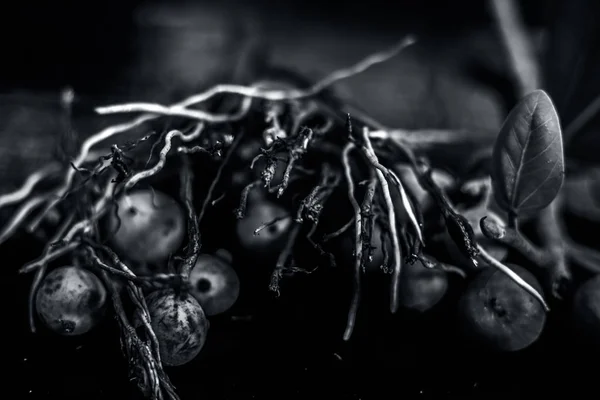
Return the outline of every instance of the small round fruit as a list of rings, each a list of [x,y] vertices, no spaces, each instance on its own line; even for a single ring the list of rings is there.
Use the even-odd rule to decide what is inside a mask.
[[[540,337],[546,321],[546,313],[542,305],[539,301],[500,270],[492,267],[488,267],[480,271],[469,284],[459,303],[460,313],[468,333],[488,347],[502,351],[517,351],[528,347]],[[508,264],[510,268],[539,292],[543,293],[541,286],[535,277],[527,270],[516,265]]]
[[[240,292],[240,281],[234,269],[224,259],[210,255],[204,254],[199,256],[197,261],[190,275],[191,293],[198,301],[207,316],[217,315],[225,312],[231,308],[237,300]]]
[[[583,283],[576,291],[573,300],[573,317],[578,328],[587,336],[593,339],[594,344],[600,345],[599,332],[600,334],[600,274]]]
[[[92,329],[100,320],[102,316],[107,297],[106,289],[98,277],[91,272],[81,268],[72,266],[66,266],[54,269],[43,279],[36,293],[35,304],[37,313],[41,321],[51,330],[59,334],[71,336],[84,334]]]
[[[169,288],[150,293],[147,297],[146,301],[151,320],[151,324],[159,343],[161,359],[166,366],[180,366],[193,360],[200,352],[205,343],[209,325],[204,312],[197,300],[189,294],[179,294]],[[140,326],[139,321],[135,324]]]
[[[399,295],[400,303],[403,307],[421,312],[425,312],[432,308],[440,302],[446,293],[448,288],[448,280],[447,273],[441,269],[425,267],[420,260],[412,264],[406,263],[403,267],[400,280],[400,290]]]
[[[246,210],[246,215],[237,221],[236,231],[238,240],[241,246],[247,250],[262,252],[267,251],[278,251],[272,247],[274,246],[278,248],[284,246],[283,239],[288,235],[292,223],[292,219],[288,212],[282,207],[265,199],[257,198],[249,201]],[[255,234],[255,230],[264,224],[276,220],[277,221]]]
[[[236,154],[241,161],[250,162],[256,156],[260,153],[261,145],[262,147],[261,141],[256,139],[251,140],[247,141],[237,148]]]
[[[180,247],[185,236],[185,218],[181,206],[172,198],[161,192],[149,190],[139,190],[122,196],[117,203],[118,208],[116,212],[112,210],[109,215],[108,221],[109,239],[112,248],[123,257],[136,262],[159,263],[164,261]]]

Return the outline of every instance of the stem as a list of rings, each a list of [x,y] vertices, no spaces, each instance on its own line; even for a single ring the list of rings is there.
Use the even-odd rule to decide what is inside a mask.
[[[518,232],[519,227],[518,224],[518,219],[517,214],[511,211],[508,214],[508,227]]]
[[[517,6],[514,0],[490,0],[494,15],[506,49],[510,57],[511,65],[515,78],[519,84],[520,95],[523,96],[541,86],[541,76],[536,58]],[[554,260],[553,264],[550,268],[550,278],[552,294],[556,297],[561,299],[562,284],[570,279],[570,272],[567,267],[563,241],[564,231],[560,225],[557,217],[559,197],[552,204],[541,212],[538,221],[539,233],[543,242],[543,247]]]
[[[503,228],[499,226],[492,220],[485,217],[481,220],[480,224],[482,232],[486,237],[497,241],[517,251],[535,265],[541,268],[547,268],[554,263],[554,259],[536,246],[518,231],[512,227]]]
[[[561,200],[558,196],[549,206],[541,211],[538,225],[540,238],[541,238],[543,246],[554,253],[561,253],[565,250],[562,244],[562,236],[563,228],[558,216],[559,210],[559,204]]]
[[[560,195],[546,208],[541,213],[538,220],[538,232],[542,241],[542,246],[553,261],[549,268],[550,274],[550,282],[553,295],[558,298],[562,298],[563,285],[571,280],[571,273],[566,261],[566,255],[565,242],[564,238],[566,230],[562,223],[561,218],[559,214],[562,203],[562,196]]]

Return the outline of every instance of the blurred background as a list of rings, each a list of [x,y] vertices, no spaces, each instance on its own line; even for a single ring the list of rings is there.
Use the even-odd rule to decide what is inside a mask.
[[[23,89],[57,91],[64,85],[73,86],[81,95],[148,96],[165,99],[181,91],[188,93],[191,87],[234,78],[243,80],[242,74],[251,74],[237,65],[260,67],[257,63],[269,61],[296,69],[309,77],[316,77],[393,43],[407,32],[415,33],[427,40],[417,49],[395,61],[394,67],[377,72],[395,80],[384,86],[393,93],[409,80],[424,85],[435,66],[445,69],[462,65],[466,62],[498,63],[503,58],[491,28],[491,19],[484,0],[464,0],[459,3],[439,0],[386,2],[378,0],[369,2],[265,1],[224,0],[220,1],[158,1],[126,0],[128,1],[57,2],[15,6],[2,13],[2,47],[1,86],[4,90]],[[525,17],[532,30],[539,30],[550,20],[556,1],[531,0],[522,2]],[[371,91],[391,100],[381,84],[376,80]],[[353,90],[362,85],[349,83]],[[420,69],[410,66],[420,63]]]
[[[391,61],[336,86],[339,95],[366,110],[374,118],[392,127],[413,128],[460,128],[492,132],[499,126],[507,104],[514,104],[503,50],[491,24],[492,20],[485,0],[464,0],[459,3],[437,0],[388,2],[376,0],[371,2],[261,1],[228,0],[216,1],[156,1],[128,0],[82,2],[68,1],[17,3],[0,14],[0,92],[0,173],[8,177],[0,185],[5,188],[18,184],[28,172],[47,161],[38,149],[46,147],[56,137],[58,101],[60,90],[70,85],[77,95],[74,123],[80,136],[90,135],[103,122],[90,111],[98,104],[131,100],[172,102],[219,82],[246,82],[269,74],[269,70],[284,68],[300,74],[308,80],[315,80],[336,69],[349,66],[370,54],[395,44],[407,33],[419,34],[420,42]],[[555,11],[555,1],[523,1],[523,10],[529,27],[542,44],[544,30]],[[20,137],[16,151],[7,151],[14,135]]]
[[[289,70],[313,81],[338,68],[349,66],[373,52],[388,48],[409,33],[418,35],[419,43],[388,62],[336,85],[337,94],[388,126],[411,129],[426,128],[467,129],[479,135],[495,135],[506,114],[518,98],[510,73],[507,59],[486,0],[312,1],[302,0],[271,1],[262,0],[180,1],[105,0],[89,1],[15,2],[0,13],[0,191],[15,187],[30,172],[53,156],[46,149],[54,144],[61,128],[60,91],[68,86],[74,88],[78,113],[73,116],[78,132],[84,138],[105,122],[92,114],[92,106],[131,100],[171,103],[219,82],[246,83],[275,71]],[[575,384],[563,380],[561,356],[550,355],[541,362],[526,362],[511,375],[502,375],[506,370],[481,371],[478,365],[467,365],[463,371],[453,371],[469,359],[430,350],[408,379],[414,383],[391,385],[387,375],[361,379],[353,365],[336,366],[340,379],[328,382],[328,367],[338,359],[330,355],[310,361],[310,369],[302,364],[261,375],[256,369],[269,362],[270,355],[238,368],[226,364],[214,373],[210,396],[201,389],[182,383],[189,398],[262,398],[268,394],[282,398],[306,398],[317,395],[359,399],[378,398],[373,388],[393,389],[399,394],[443,396],[474,393],[485,379],[488,393],[502,393],[514,396],[549,389],[543,375],[553,377],[552,385],[563,385],[553,389],[571,391]],[[518,3],[549,82],[545,88],[554,96],[564,121],[571,119],[599,93],[598,61],[600,49],[594,18],[600,18],[598,1],[576,0],[523,0]],[[72,364],[50,360],[32,362],[40,348],[50,343],[25,340],[9,350],[18,352],[13,358],[14,393],[5,398],[129,398],[124,370],[114,341],[114,355],[91,350],[82,357],[77,349],[63,357]],[[594,161],[597,153],[588,151],[592,139],[582,142],[579,158]],[[402,357],[378,359],[392,368]],[[599,125],[590,124],[588,140]],[[271,351],[285,354],[285,348],[275,348]],[[13,314],[25,314],[19,307]],[[444,332],[431,332],[433,338]],[[376,350],[385,355],[386,347]],[[441,343],[451,346],[448,338]]]

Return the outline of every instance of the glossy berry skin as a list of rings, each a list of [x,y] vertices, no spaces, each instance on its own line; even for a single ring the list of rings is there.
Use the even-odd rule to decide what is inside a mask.
[[[448,280],[446,271],[438,269],[431,269],[424,267],[419,260],[412,264],[404,263],[402,267],[400,286],[399,298],[401,306],[408,309],[424,312],[430,309],[440,302],[444,296],[448,288]],[[373,230],[370,244],[373,248],[370,259],[365,264],[365,269],[367,273],[376,273],[382,271],[384,257],[383,244],[381,238],[381,229],[377,223]],[[354,246],[354,234],[345,234],[341,249],[343,252],[342,259],[345,264],[354,268],[355,260],[353,256]],[[393,253],[390,247],[388,239],[387,244],[388,248],[387,253],[389,258],[388,263],[385,269],[390,270],[393,266]]]
[[[540,302],[501,271],[492,267],[484,267],[469,284],[459,303],[460,314],[467,332],[484,345],[492,349],[509,352],[521,350],[531,345],[538,339],[542,332],[546,321],[546,312]],[[539,292],[543,293],[541,286],[535,277],[525,269],[516,265],[508,264],[510,268]]]
[[[217,315],[228,311],[235,303],[239,297],[240,287],[240,281],[235,271],[225,259],[216,256],[205,254],[201,254],[190,274],[190,283],[191,287],[190,292],[198,301],[207,316]]]
[[[262,253],[279,252],[285,244],[285,238],[289,233],[292,223],[292,219],[284,208],[266,199],[258,196],[249,200],[246,210],[245,216],[237,221],[236,232],[239,243],[245,250]],[[282,218],[275,223],[263,229],[256,235],[255,230],[265,223],[275,220],[275,219]]]
[[[179,366],[190,362],[199,354],[205,343],[209,327],[209,323],[202,308],[194,297],[188,294],[180,294],[170,289],[165,289],[150,293],[146,298],[148,308],[151,320],[151,325],[159,342],[161,359],[164,364],[170,366]],[[140,322],[136,321],[135,325],[139,326]]]
[[[107,298],[107,291],[98,277],[91,272],[82,268],[70,266],[53,269],[42,281],[36,293],[35,300],[36,311],[40,319],[50,330],[61,335],[72,336],[80,335],[88,332],[99,323],[104,312]]]
[[[186,225],[185,218],[182,208],[173,198],[159,191],[145,190],[138,190],[125,195],[118,199],[117,210],[112,210],[108,216],[107,226],[109,242],[112,248],[123,258],[140,263],[160,263],[166,261],[168,257],[179,249],[185,237]]]
[[[441,269],[425,267],[420,260],[413,263],[414,264],[405,263],[401,272],[399,297],[401,306],[420,312],[425,312],[431,309],[441,301],[446,293],[448,288],[448,280],[447,273]]]

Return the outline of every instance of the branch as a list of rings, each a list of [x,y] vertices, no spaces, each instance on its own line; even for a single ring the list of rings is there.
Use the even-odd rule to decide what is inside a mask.
[[[518,83],[520,96],[523,96],[528,93],[539,88],[541,84],[541,77],[538,64],[532,44],[521,16],[518,9],[518,4],[513,0],[490,0],[490,5],[492,9],[496,24],[509,57],[511,67],[514,77]]]
[[[485,236],[509,247],[517,251],[535,265],[542,268],[546,268],[549,264],[553,263],[553,258],[549,255],[540,249],[525,237],[516,229],[512,227],[503,227],[499,225],[491,219],[486,216],[481,219],[480,223],[481,231]]]
[[[571,280],[571,272],[566,260],[565,238],[567,235],[565,227],[562,225],[561,216],[559,215],[562,203],[562,196],[560,195],[546,208],[541,213],[538,219],[538,232],[542,241],[542,247],[553,261],[548,270],[550,274],[549,279],[552,293],[556,298],[561,299],[568,284]]]

